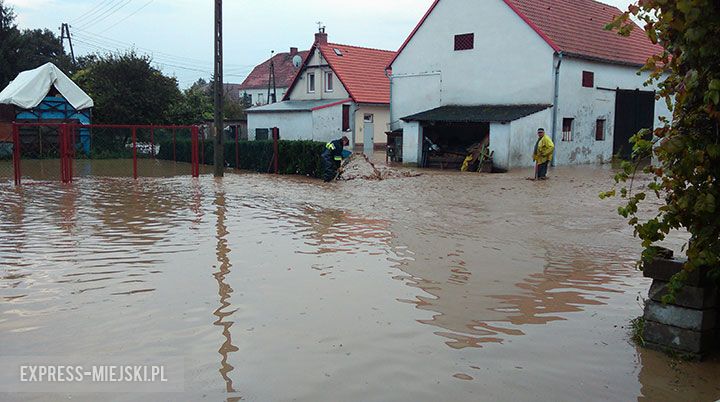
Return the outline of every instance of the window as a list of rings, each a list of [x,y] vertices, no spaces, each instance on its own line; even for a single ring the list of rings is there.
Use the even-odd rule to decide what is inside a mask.
[[[335,54],[338,56],[342,57],[343,55],[342,51],[341,50],[337,48],[333,48]]]
[[[265,128],[257,128],[255,131],[255,139],[258,140],[268,140],[269,134],[269,129]]]
[[[573,125],[574,119],[572,118],[565,118],[563,119],[562,130],[562,141],[573,141]]]
[[[328,92],[333,92],[334,83],[333,82],[333,73],[331,72],[326,72],[325,75],[326,79],[325,80],[325,91]]]
[[[594,87],[594,73],[592,72],[587,71],[583,71],[582,76],[582,85],[583,87],[592,88]]]
[[[363,121],[366,123],[373,123],[374,121],[374,115],[372,114],[364,114]]]
[[[315,74],[313,73],[308,73],[307,76],[307,87],[308,93],[314,93],[315,91]]]
[[[258,96],[258,104],[262,105],[265,104],[264,94],[263,93],[259,93]]]
[[[466,34],[455,35],[454,49],[455,51],[466,50],[470,50],[474,48],[474,33],[470,33]]]
[[[345,132],[350,131],[350,105],[343,105],[342,108],[342,131]]]
[[[596,141],[604,141],[605,139],[605,124],[606,120],[604,119],[598,119],[596,122],[596,128],[595,137]]]

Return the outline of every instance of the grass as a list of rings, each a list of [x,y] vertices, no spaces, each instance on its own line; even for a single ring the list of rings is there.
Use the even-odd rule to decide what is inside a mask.
[[[631,338],[633,342],[639,346],[644,347],[645,345],[645,341],[643,337],[643,333],[645,324],[645,320],[643,316],[640,316],[635,318],[630,321],[631,334]]]

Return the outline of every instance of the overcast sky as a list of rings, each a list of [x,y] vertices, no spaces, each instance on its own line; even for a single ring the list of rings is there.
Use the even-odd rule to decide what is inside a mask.
[[[214,1],[209,0],[4,0],[15,9],[20,28],[50,28],[59,34],[61,22],[70,23],[76,55],[101,52],[124,50],[134,46],[140,52],[150,54],[166,74],[176,76],[184,89],[200,77],[208,78],[212,73]],[[322,0],[224,0],[224,29],[225,81],[240,83],[253,67],[269,57],[271,49],[278,52],[287,51],[292,45],[304,49],[311,47],[318,20],[326,27],[331,42],[393,50],[397,50],[430,5],[433,0],[374,0],[352,1]],[[632,0],[603,0],[624,10]]]

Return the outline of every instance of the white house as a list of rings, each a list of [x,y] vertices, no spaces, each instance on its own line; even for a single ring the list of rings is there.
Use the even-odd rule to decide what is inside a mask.
[[[299,51],[297,47],[291,47],[289,52],[283,52],[274,54],[271,58],[256,66],[241,84],[226,84],[225,88],[230,97],[239,101],[245,100],[251,105],[263,106],[269,103],[273,103],[273,95],[278,102],[284,97],[292,81],[298,70],[294,63],[294,59],[304,60],[309,51]]]
[[[443,148],[456,149],[488,139],[496,167],[505,169],[532,165],[531,155],[538,127],[551,133],[556,145],[555,164],[563,165],[609,161],[615,153],[627,154],[629,137],[642,128],[652,128],[660,116],[670,116],[665,103],[654,99],[654,88],[643,86],[649,74],[636,73],[649,56],[660,51],[659,47],[651,43],[639,27],[627,38],[603,28],[620,12],[617,8],[592,0],[436,0],[402,46],[388,68],[391,73],[391,129],[402,136],[403,162],[407,164],[423,164],[427,139]]]
[[[345,135],[350,138],[351,144],[369,153],[376,147],[384,147],[389,123],[390,83],[385,70],[396,52],[330,43],[328,43],[326,33],[322,29],[315,37],[315,41],[301,67],[294,77],[282,102],[248,109],[248,128],[250,139],[266,139],[271,127],[278,127],[282,139],[301,139],[328,141]]]

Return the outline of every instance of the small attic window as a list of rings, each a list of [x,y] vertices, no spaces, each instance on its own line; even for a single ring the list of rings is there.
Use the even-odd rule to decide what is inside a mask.
[[[454,40],[454,50],[457,51],[466,50],[470,50],[474,48],[474,33],[455,35]]]
[[[588,88],[593,88],[594,86],[594,73],[589,71],[583,71],[582,74],[582,86]]]
[[[342,57],[343,55],[342,51],[341,50],[337,48],[333,48],[334,51],[336,55]]]

